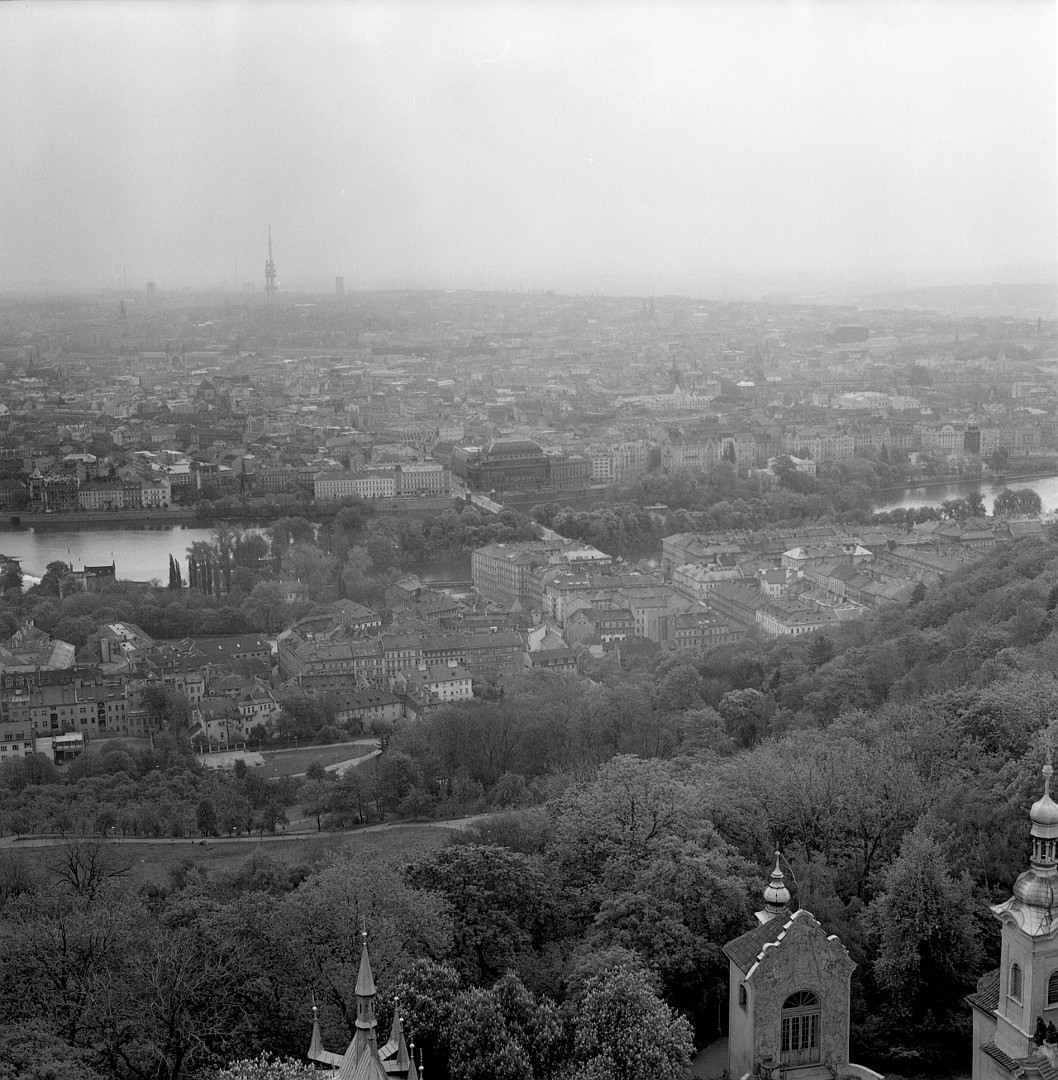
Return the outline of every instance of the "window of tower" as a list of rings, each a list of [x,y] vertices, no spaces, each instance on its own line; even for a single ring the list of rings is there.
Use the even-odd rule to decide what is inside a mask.
[[[1010,972],[1008,992],[1009,996],[1020,1003],[1022,997],[1022,971],[1019,964],[1013,963],[1010,968]]]
[[[747,990],[745,984],[740,984],[739,989],[739,1005],[743,1010],[747,1010]],[[1058,982],[1056,982],[1056,992],[1058,992]],[[1058,972],[1057,971],[1052,979],[1058,976]]]
[[[1054,970],[1049,977],[1047,987],[1047,1006],[1058,1004],[1058,970]]]

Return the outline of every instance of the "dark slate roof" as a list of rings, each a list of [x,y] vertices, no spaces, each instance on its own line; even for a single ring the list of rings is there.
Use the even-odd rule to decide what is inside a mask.
[[[994,970],[986,973],[978,980],[976,991],[965,998],[970,1005],[988,1013],[992,1013],[998,1008],[999,997],[1000,971],[998,967]]]
[[[725,944],[723,951],[741,971],[748,972],[755,962],[766,944],[775,942],[783,931],[790,917],[790,912],[787,910],[768,921],[748,931]]]
[[[1018,1062],[997,1048],[994,1043],[985,1043],[981,1048],[984,1053],[990,1057],[1006,1072],[1012,1075],[1018,1074],[1021,1070]]]

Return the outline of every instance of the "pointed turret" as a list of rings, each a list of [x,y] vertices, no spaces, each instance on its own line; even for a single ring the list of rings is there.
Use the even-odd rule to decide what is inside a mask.
[[[310,1043],[306,1056],[310,1060],[327,1066],[332,1069],[336,1068],[343,1062],[343,1055],[326,1051],[323,1046],[319,1020],[319,1010],[313,994],[313,1004],[312,1008],[313,1022]]]
[[[764,908],[754,914],[761,925],[784,913],[788,913],[791,895],[785,884],[784,875],[780,866],[781,853],[777,850],[775,854],[776,862],[769,881],[763,892]]]
[[[309,1059],[331,1067],[333,1080],[403,1080],[414,1075],[414,1063],[404,1036],[403,1026],[396,1003],[389,1041],[381,1049],[377,1044],[375,1006],[376,989],[367,944],[367,931],[361,930],[362,946],[358,975],[354,990],[356,1001],[356,1015],[353,1037],[343,1055],[333,1054],[323,1051],[318,1022],[318,1010],[313,1002],[313,1031],[308,1055]]]
[[[374,1008],[374,1001],[376,990],[367,947],[367,933],[365,929],[361,932],[362,942],[362,949],[358,976],[354,991],[357,1001],[357,1012],[356,1027],[370,1033],[370,1038],[374,1041],[376,1022]]]
[[[311,1060],[319,1060],[323,1052],[323,1048],[318,1016],[318,1008],[314,1001],[312,1008],[313,1019],[312,1030],[309,1049],[306,1056]]]
[[[394,1001],[394,1011],[390,1034],[387,1043],[379,1050],[379,1056],[383,1061],[388,1074],[395,1071],[399,1076],[406,1076],[412,1061],[412,1055],[405,1037],[398,999]]]
[[[401,1018],[401,1002],[393,1001],[393,1026],[390,1030],[390,1044],[394,1044],[393,1060],[396,1064],[398,1071],[407,1072],[411,1059],[408,1049],[408,1045],[404,1038],[404,1022]]]

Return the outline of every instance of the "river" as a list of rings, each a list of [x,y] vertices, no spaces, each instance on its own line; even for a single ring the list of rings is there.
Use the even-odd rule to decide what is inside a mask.
[[[878,503],[875,507],[876,512],[883,512],[899,508],[907,508],[923,506],[940,506],[944,501],[964,498],[972,491],[979,490],[982,494],[987,512],[991,513],[995,495],[1002,490],[1008,488],[1012,490],[1032,489],[1040,495],[1043,510],[1049,512],[1058,508],[1058,475],[1039,478],[1001,483],[965,481],[922,488],[910,488],[903,491],[893,500]]]
[[[174,526],[148,529],[104,527],[89,527],[79,530],[0,528],[0,553],[19,558],[24,574],[39,578],[50,561],[65,561],[78,570],[85,566],[115,563],[118,578],[141,581],[157,578],[163,583],[168,582],[168,561],[170,553],[180,560],[182,572],[186,575],[186,550],[193,542],[211,540],[211,529]],[[979,489],[990,513],[995,495],[1006,487],[1013,489],[1031,488],[1039,493],[1045,512],[1058,508],[1058,475],[1003,484],[962,482],[906,490],[875,506],[877,512],[926,505],[937,506],[945,501],[963,498],[972,490]]]
[[[86,528],[82,530],[28,529],[0,528],[0,553],[20,559],[23,572],[31,577],[40,578],[49,562],[62,560],[78,571],[85,566],[115,563],[117,578],[145,582],[157,577],[163,584],[168,583],[169,555],[177,556],[185,579],[187,574],[186,549],[196,541],[211,541],[211,529],[173,526],[159,529],[113,528]]]

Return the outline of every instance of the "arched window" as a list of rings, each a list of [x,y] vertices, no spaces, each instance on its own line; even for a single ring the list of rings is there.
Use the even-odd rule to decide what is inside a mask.
[[[743,1010],[747,1010],[747,990],[745,984],[740,984],[739,989],[739,1005]],[[1057,971],[1055,975],[1058,975]]]
[[[1008,993],[1010,997],[1020,1002],[1022,997],[1022,971],[1019,964],[1013,963],[1010,969],[1010,973]]]
[[[819,1007],[819,1000],[816,994],[810,991],[800,991],[791,995],[783,1002],[783,1010]]]
[[[781,1017],[780,1061],[786,1065],[799,1066],[817,1063],[819,1059],[821,1011],[818,995],[810,991],[803,990],[790,995],[783,1003]]]
[[[1049,976],[1047,988],[1047,1006],[1058,1004],[1058,970],[1056,970]]]

